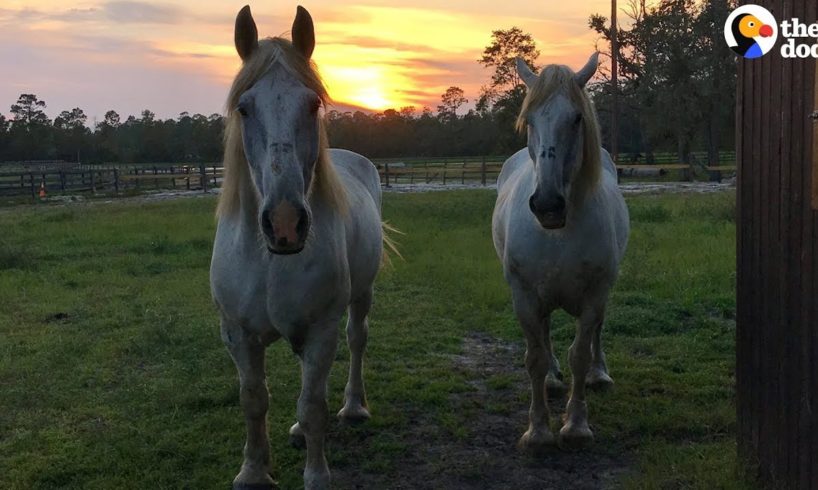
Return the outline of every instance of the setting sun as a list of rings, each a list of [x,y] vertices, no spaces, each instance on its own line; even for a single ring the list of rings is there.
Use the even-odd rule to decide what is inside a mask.
[[[247,2],[200,1],[194,9],[182,1],[161,2],[150,0],[119,2],[95,0],[22,2],[11,0],[0,9],[0,69],[4,74],[4,84],[0,88],[0,113],[23,92],[35,93],[48,102],[48,113],[79,106],[98,120],[110,108],[125,114],[137,114],[147,108],[166,118],[184,112],[221,113],[228,88],[240,62],[233,46],[233,24],[238,9]],[[533,35],[546,61],[578,65],[594,47],[595,39],[585,23],[589,12],[606,12],[607,0],[577,0],[576,5],[550,6],[547,13],[529,4],[513,1],[503,6],[502,14],[488,2],[455,0],[442,8],[425,0],[409,5],[379,1],[379,5],[347,4],[330,0],[307,6],[314,20],[317,44],[314,56],[334,103],[377,111],[408,106],[435,108],[447,87],[460,86],[472,105],[490,74],[476,62],[494,30],[517,26]],[[261,36],[288,35],[296,5],[264,2],[251,5]]]

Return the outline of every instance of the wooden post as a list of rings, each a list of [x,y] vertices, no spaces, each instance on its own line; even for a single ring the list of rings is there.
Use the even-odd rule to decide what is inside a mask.
[[[618,43],[617,8],[617,0],[612,0],[611,26],[610,30],[611,48],[611,78],[612,100],[611,133],[611,156],[615,165],[618,160],[618,52],[619,48]]]
[[[486,172],[486,157],[484,156],[482,157],[481,166],[481,182],[482,186],[486,186],[486,179],[487,181]]]
[[[176,182],[174,168],[172,165],[170,168],[171,180],[172,188],[175,189],[176,189]]]
[[[444,158],[443,173],[442,178],[442,182],[445,187],[446,184],[446,175],[447,163],[445,159]]]
[[[384,164],[385,168],[385,185],[387,188],[390,187],[389,170],[389,163],[387,162]]]
[[[425,163],[424,161],[425,176],[425,180],[427,184],[430,182],[429,176],[428,165],[428,161],[426,161]]]
[[[95,177],[95,169],[91,169],[90,176],[90,180],[91,190],[93,194],[96,194]]]
[[[115,167],[113,170],[114,174],[114,181],[115,193],[118,194],[119,192],[119,173],[118,168]]]
[[[204,164],[200,165],[201,182],[202,190],[203,192],[207,192],[207,181],[206,168]]]
[[[211,187],[215,188],[218,186],[217,177],[217,168],[215,164],[212,166],[213,172],[213,186]]]
[[[36,193],[34,181],[33,173],[29,173],[30,187],[32,198],[36,200],[37,195]]]
[[[62,170],[60,170],[59,173],[60,182],[61,190],[64,193],[66,189],[66,181],[65,172]]]

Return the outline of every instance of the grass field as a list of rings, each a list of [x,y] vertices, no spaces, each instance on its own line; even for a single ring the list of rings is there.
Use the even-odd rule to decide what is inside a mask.
[[[215,199],[198,198],[146,204],[138,202],[6,209],[0,212],[0,452],[0,488],[226,488],[239,468],[244,434],[235,370],[219,338],[216,313],[209,296],[208,273]],[[468,489],[490,480],[491,454],[522,461],[522,471],[550,471],[544,464],[515,454],[513,444],[525,428],[528,398],[521,355],[522,335],[511,310],[509,293],[491,244],[489,223],[494,196],[490,190],[386,195],[384,216],[407,234],[399,238],[404,258],[382,273],[377,283],[365,376],[373,418],[366,426],[331,429],[328,445],[330,466],[339,489],[359,478],[377,488],[412,488],[400,480],[415,467]],[[603,459],[619,466],[613,486],[629,488],[742,488],[734,441],[735,230],[733,193],[645,196],[629,199],[633,232],[620,279],[611,300],[605,334],[609,366],[617,385],[610,393],[589,395],[590,420],[597,438],[593,448],[579,456],[548,455],[556,465]],[[282,488],[299,488],[304,454],[287,446],[287,429],[294,419],[299,384],[297,362],[287,346],[281,342],[268,349],[268,381],[272,395],[269,422],[275,475]],[[490,450],[488,463],[451,464],[435,447],[468,446],[482,435],[481,416],[488,412],[511,427]],[[492,361],[503,367],[475,385],[474,373],[462,368],[467,340],[476,336],[513,354]],[[348,355],[343,347],[330,377],[331,410],[340,408]],[[552,333],[567,375],[566,351],[574,326],[566,315],[557,315]],[[423,488],[439,488],[432,476]]]

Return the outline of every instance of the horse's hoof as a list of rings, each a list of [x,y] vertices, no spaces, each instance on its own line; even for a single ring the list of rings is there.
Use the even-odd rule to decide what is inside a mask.
[[[242,470],[233,481],[232,486],[232,490],[276,490],[279,488],[277,483],[267,474],[251,470],[249,467],[243,466]]]
[[[533,432],[530,429],[525,432],[518,442],[517,447],[521,452],[533,455],[540,455],[548,452],[554,448],[556,444],[556,441],[551,431],[547,429]]]
[[[578,425],[568,423],[560,430],[559,437],[559,445],[561,449],[569,451],[577,451],[589,447],[593,442],[593,433],[587,425],[588,424]]]
[[[310,471],[305,468],[304,475],[304,486],[305,490],[329,490],[331,487],[331,480],[329,470],[325,468],[323,471]]]
[[[551,373],[548,373],[545,380],[546,392],[548,399],[556,399],[560,398],[566,394],[568,390],[568,386],[557,376]]]
[[[267,483],[236,483],[234,482],[232,486],[232,490],[276,490],[279,488],[277,482]]]
[[[608,391],[613,388],[614,382],[607,372],[600,369],[596,369],[589,372],[585,379],[586,387],[595,391],[599,391],[603,392]]]
[[[344,423],[350,425],[358,425],[363,423],[370,419],[371,416],[367,408],[361,405],[354,406],[346,405],[338,412],[338,418]]]
[[[289,429],[289,444],[293,447],[297,449],[306,449],[306,440],[303,431],[298,423],[296,423]]]

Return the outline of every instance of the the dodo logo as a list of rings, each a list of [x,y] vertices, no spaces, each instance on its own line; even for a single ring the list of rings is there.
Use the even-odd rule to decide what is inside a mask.
[[[729,47],[738,54],[749,59],[758,58],[769,52],[775,45],[778,34],[777,24],[773,15],[763,7],[756,5],[748,4],[738,8],[729,15],[724,26],[724,36]]]

